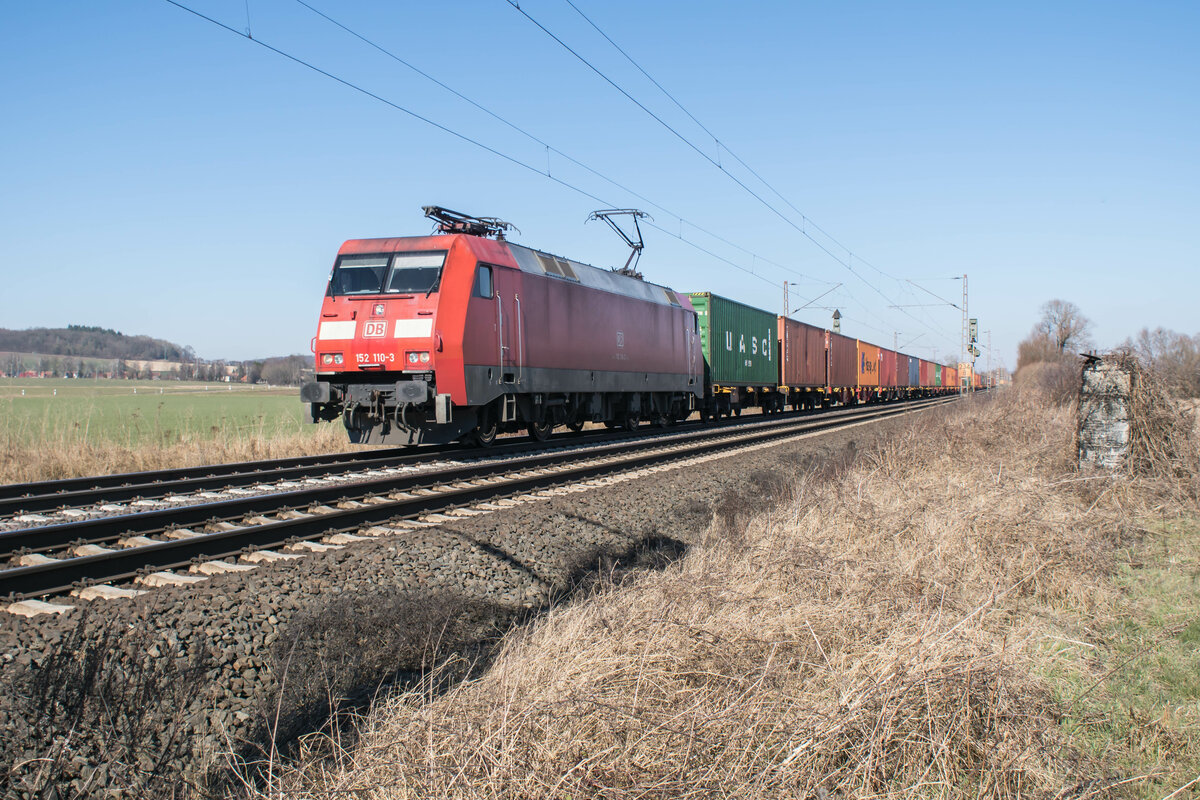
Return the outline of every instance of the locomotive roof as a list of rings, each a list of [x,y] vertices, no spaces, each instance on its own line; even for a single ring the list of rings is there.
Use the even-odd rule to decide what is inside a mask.
[[[683,306],[675,291],[667,287],[560,257],[509,242],[508,247],[518,265],[523,272],[540,275],[546,275],[578,283],[588,287],[658,304],[679,307]]]

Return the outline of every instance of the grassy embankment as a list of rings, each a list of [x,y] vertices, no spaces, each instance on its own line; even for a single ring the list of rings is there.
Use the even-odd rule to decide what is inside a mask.
[[[340,425],[309,426],[302,423],[297,388],[156,381],[45,379],[0,379],[0,484],[241,460],[271,458],[350,449]]]
[[[360,723],[359,738],[345,747],[323,735],[310,738],[311,751],[264,789],[276,796],[437,797],[792,797],[799,798],[1200,797],[1200,717],[1200,533],[1195,503],[1175,478],[1105,478],[1074,472],[1073,413],[1027,392],[1015,392],[928,420],[860,455],[847,467],[796,476],[791,501],[762,514],[748,498],[722,497],[703,543],[663,571],[636,574],[553,611],[532,626],[512,632],[486,674],[441,694],[415,691],[383,699]]]

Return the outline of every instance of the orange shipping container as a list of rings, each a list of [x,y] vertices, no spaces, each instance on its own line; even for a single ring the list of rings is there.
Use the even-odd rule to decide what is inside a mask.
[[[875,387],[879,386],[879,374],[881,355],[881,348],[859,340],[858,345],[858,386]]]

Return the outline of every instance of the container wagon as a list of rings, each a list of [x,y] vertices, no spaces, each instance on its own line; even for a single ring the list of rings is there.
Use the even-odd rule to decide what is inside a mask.
[[[857,398],[864,403],[878,398],[880,382],[880,358],[881,348],[858,339],[857,344],[858,363],[857,368]]]
[[[827,331],[828,353],[828,396],[831,401],[836,400],[843,403],[849,403],[856,397],[859,370],[857,340],[831,331]]]
[[[777,316],[778,330],[780,375],[778,380],[780,399],[794,410],[802,408],[814,408],[823,402],[827,381],[827,361],[826,330],[782,316]]]
[[[934,388],[934,372],[932,363],[924,359],[920,359],[919,374],[919,386],[923,393],[927,393]]]
[[[897,398],[897,352],[881,347],[880,352],[880,368],[879,373],[880,399],[891,400]]]
[[[708,412],[714,416],[740,414],[742,408],[758,406],[768,413],[783,408],[778,389],[779,371],[778,323],[775,315],[709,292],[695,292],[687,295],[698,317],[701,348],[705,359],[703,383],[706,389]]]

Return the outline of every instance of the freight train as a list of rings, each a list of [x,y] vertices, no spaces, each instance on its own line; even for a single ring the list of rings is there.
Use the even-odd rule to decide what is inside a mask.
[[[644,420],[664,426],[698,413],[702,420],[738,414],[751,406],[769,414],[784,410],[930,396],[958,391],[957,370],[770,313],[708,292],[683,293],[645,280],[631,271],[601,269],[506,241],[507,223],[428,206],[425,211],[438,225],[429,236],[349,240],[341,246],[330,275],[313,344],[316,380],[300,387],[310,422],[342,420],[351,442],[365,444],[415,444],[460,441],[487,446],[500,432],[527,431],[535,440],[545,440],[557,425],[579,430],[588,421],[633,430]]]

